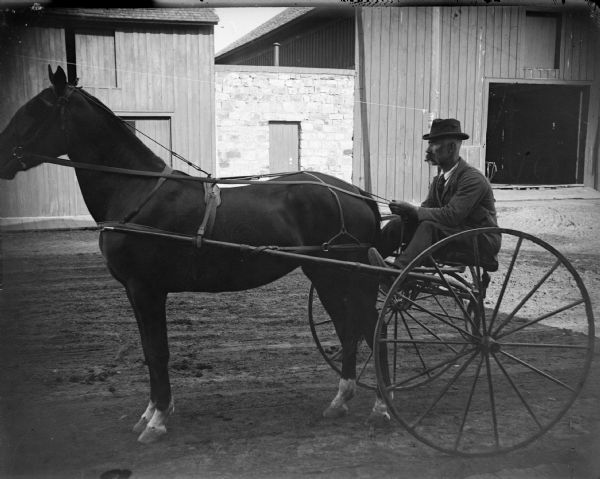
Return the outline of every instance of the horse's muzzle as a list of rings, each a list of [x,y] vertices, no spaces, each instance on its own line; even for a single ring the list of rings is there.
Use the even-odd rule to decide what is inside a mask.
[[[22,155],[23,151],[21,147],[15,147],[7,161],[0,163],[0,178],[9,180],[14,178],[18,172],[27,169],[27,166]]]

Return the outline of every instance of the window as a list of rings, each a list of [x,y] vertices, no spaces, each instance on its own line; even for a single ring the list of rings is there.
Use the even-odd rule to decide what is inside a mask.
[[[65,33],[68,68],[68,78],[71,83],[78,78],[78,85],[85,86],[108,88],[117,86],[116,57],[115,36],[114,31],[100,30],[67,29]]]
[[[526,16],[524,38],[524,67],[538,69],[560,69],[560,49],[561,17],[560,13],[530,11],[526,11]]]
[[[154,153],[162,159],[169,165],[172,166],[171,149],[171,122],[169,117],[149,116],[121,116],[128,127],[132,129],[136,136]]]

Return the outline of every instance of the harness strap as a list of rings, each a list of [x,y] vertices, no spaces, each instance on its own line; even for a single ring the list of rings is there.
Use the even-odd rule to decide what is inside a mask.
[[[205,213],[196,235],[196,247],[200,248],[205,235],[210,236],[215,220],[217,207],[221,204],[220,189],[215,183],[204,183],[205,195]]]
[[[358,251],[366,249],[374,245],[369,243],[351,244],[338,244],[328,245],[327,249],[323,249],[323,245],[303,246],[279,246],[275,245],[263,246],[253,246],[236,243],[231,243],[205,238],[205,243],[213,245],[227,247],[234,249],[238,249],[249,253],[276,252],[281,253],[281,255],[290,254],[290,255],[297,254],[342,251]],[[135,233],[175,240],[190,242],[197,246],[197,236],[175,233],[151,226],[141,225],[133,223],[126,223],[108,222],[99,223],[100,231],[111,231],[127,233]]]
[[[126,223],[136,216],[140,211],[157,191],[163,185],[167,178],[163,176],[159,177],[152,190],[151,190],[140,204],[120,221],[122,223]],[[170,174],[174,171],[166,164],[161,174]]]

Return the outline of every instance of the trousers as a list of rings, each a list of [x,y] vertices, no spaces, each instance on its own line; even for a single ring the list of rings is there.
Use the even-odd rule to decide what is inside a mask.
[[[390,256],[397,250],[401,249],[395,260],[395,265],[401,268],[405,267],[423,251],[439,241],[449,236],[471,228],[456,226],[449,226],[431,221],[424,221],[420,222],[403,219],[399,217],[391,220],[383,227],[377,249],[384,258]],[[478,246],[480,255],[483,263],[495,264],[495,257],[500,249],[501,239],[499,234],[485,234],[481,239]],[[472,244],[470,239],[460,239],[449,244],[450,249],[472,250]]]

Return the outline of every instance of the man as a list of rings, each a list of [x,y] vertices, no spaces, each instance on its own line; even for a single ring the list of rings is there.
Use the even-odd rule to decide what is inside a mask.
[[[405,242],[406,247],[395,259],[394,266],[400,269],[404,268],[425,249],[442,239],[458,232],[474,228],[497,226],[494,195],[490,183],[480,171],[466,163],[460,156],[462,140],[469,139],[468,135],[462,132],[460,122],[455,119],[434,119],[430,132],[422,137],[429,141],[425,161],[439,168],[440,172],[433,180],[426,199],[420,207],[404,201],[394,201],[389,205],[392,213],[401,216],[390,221],[382,230],[380,243],[377,249],[371,247],[368,253],[370,263],[377,266],[387,265],[382,258],[389,256]],[[488,263],[489,269],[494,269],[495,257],[500,248],[500,234],[487,234],[481,246],[482,264]]]

